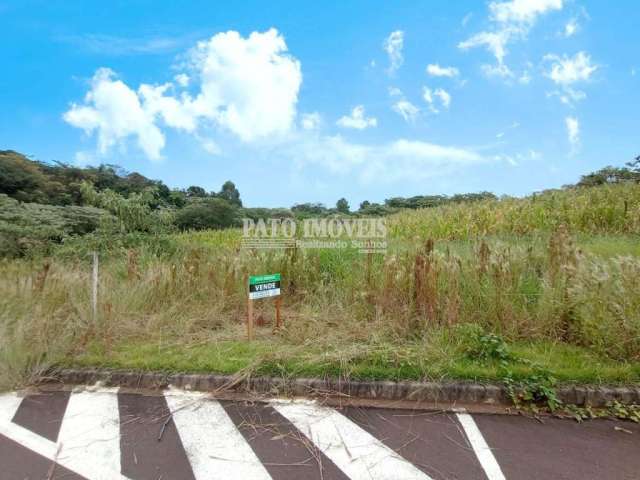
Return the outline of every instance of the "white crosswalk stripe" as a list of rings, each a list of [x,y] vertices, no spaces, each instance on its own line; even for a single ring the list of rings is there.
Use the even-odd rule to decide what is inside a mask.
[[[373,479],[398,480],[427,480],[428,476],[353,422],[333,409],[319,406],[309,402],[273,402],[272,405],[276,410],[290,421],[305,435],[352,480],[369,480]]]
[[[12,393],[0,395],[0,434],[5,436],[40,455],[86,478],[99,480],[128,479],[121,472],[121,439],[118,389],[75,391],[70,396],[60,427],[57,444],[11,421],[22,403],[22,397]],[[177,448],[181,444],[192,472],[196,480],[234,479],[271,480],[269,472],[245,437],[220,403],[203,393],[168,390],[164,396],[179,437]],[[383,479],[388,480],[432,480],[429,476],[346,416],[331,408],[309,401],[295,401],[273,400],[269,404],[306,437],[351,480]],[[505,476],[471,415],[461,410],[457,418],[488,480],[504,480]]]
[[[75,392],[71,394],[58,436],[58,444],[60,448],[58,455],[59,462],[64,465],[88,478],[100,480],[113,478],[113,472],[121,472],[120,437],[120,424],[117,393],[117,389],[98,392]]]
[[[102,455],[95,459],[78,452],[79,454],[65,456],[61,454],[63,447],[59,441],[57,444],[11,421],[23,398],[11,393],[0,396],[0,434],[55,463],[88,479],[105,480],[128,480],[126,476],[121,475],[119,463],[120,453],[118,448],[117,456],[118,462],[117,468],[112,468],[107,465],[103,465],[101,461]],[[100,409],[100,404],[94,404],[94,409]],[[116,422],[119,422],[116,407]],[[111,398],[117,398],[116,395],[111,394]],[[84,419],[84,415],[80,414]]]
[[[204,394],[173,394],[169,391],[165,396],[186,453],[191,465],[196,480],[235,479],[267,480],[271,478],[267,471],[237,428],[222,407],[217,401],[205,398]]]
[[[477,425],[470,414],[462,412],[457,414],[458,419],[463,428],[468,439],[477,457],[489,480],[505,480],[505,477],[500,467]]]
[[[14,416],[22,400],[22,397],[19,397],[15,392],[0,394],[0,422],[9,422]]]

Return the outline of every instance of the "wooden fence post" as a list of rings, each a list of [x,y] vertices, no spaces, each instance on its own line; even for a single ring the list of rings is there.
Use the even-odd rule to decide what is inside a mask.
[[[99,265],[98,254],[94,251],[92,254],[93,259],[92,282],[92,310],[93,318],[94,322],[97,321],[98,307],[98,291]]]

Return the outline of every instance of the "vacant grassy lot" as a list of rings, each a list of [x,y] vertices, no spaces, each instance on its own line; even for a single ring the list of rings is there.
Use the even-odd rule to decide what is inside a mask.
[[[10,387],[53,365],[96,365],[162,370],[264,373],[275,375],[338,375],[371,378],[436,378],[445,377],[491,379],[524,377],[542,368],[562,381],[597,382],[640,382],[640,186],[629,184],[556,192],[520,199],[510,199],[403,212],[388,218],[389,249],[386,255],[363,255],[354,250],[241,251],[239,230],[225,230],[165,236],[78,237],[65,242],[51,257],[0,262],[0,383]],[[258,301],[256,315],[264,325],[251,345],[243,340],[247,275],[282,272],[285,329],[272,334],[273,302]],[[101,255],[99,312],[96,319],[91,315],[89,251],[96,249]]]

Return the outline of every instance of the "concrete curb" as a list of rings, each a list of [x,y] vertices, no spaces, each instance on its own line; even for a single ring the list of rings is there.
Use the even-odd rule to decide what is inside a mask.
[[[42,379],[41,384],[90,385],[100,382],[106,386],[145,389],[159,389],[171,386],[188,390],[208,392],[227,391],[279,396],[322,397],[339,397],[373,400],[412,401],[429,403],[505,405],[510,403],[505,387],[497,384],[484,384],[462,381],[435,382],[395,381],[363,381],[334,379],[253,377],[242,379],[228,375],[204,374],[176,374],[94,369],[64,369]],[[581,406],[604,407],[608,402],[617,401],[623,404],[640,404],[640,387],[572,386],[564,386],[557,389],[558,398],[565,403]]]

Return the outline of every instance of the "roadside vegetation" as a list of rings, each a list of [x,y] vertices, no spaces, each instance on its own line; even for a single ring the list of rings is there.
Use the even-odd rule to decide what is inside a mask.
[[[506,381],[519,386],[535,380],[537,386],[562,382],[601,383],[640,383],[640,185],[632,167],[584,177],[580,185],[518,198],[497,198],[489,194],[442,200],[435,205],[402,206],[376,205],[387,209],[388,254],[361,254],[356,250],[241,250],[241,230],[233,227],[239,215],[308,218],[319,205],[287,209],[242,209],[239,193],[229,182],[217,193],[199,197],[166,189],[162,197],[157,183],[128,191],[118,184],[125,179],[113,169],[101,171],[111,179],[110,187],[101,187],[99,169],[75,182],[67,204],[40,205],[47,197],[25,197],[28,187],[1,195],[0,242],[3,257],[0,261],[0,385],[15,386],[56,367],[80,365],[153,370],[308,376],[312,375],[386,379],[457,378]],[[248,274],[282,273],[284,329],[273,333],[273,303],[267,299],[256,303],[257,339],[249,344],[244,338]],[[91,315],[90,252],[101,255],[98,316]],[[321,215],[365,215],[370,203],[354,214],[340,200],[335,209],[319,211]]]

